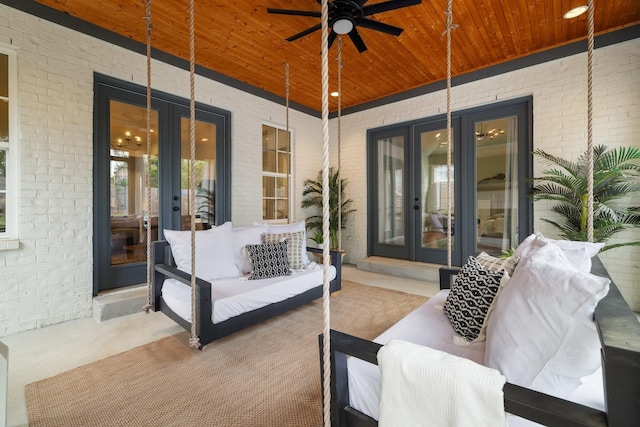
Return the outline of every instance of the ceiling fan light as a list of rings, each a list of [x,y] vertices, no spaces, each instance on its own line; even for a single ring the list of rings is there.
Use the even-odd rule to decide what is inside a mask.
[[[332,26],[333,31],[337,34],[347,34],[352,31],[354,27],[354,23],[350,18],[346,17],[340,17],[335,20]]]
[[[568,11],[563,15],[564,19],[571,19],[579,16],[586,12],[588,10],[588,6],[584,5],[583,5],[576,7]]]

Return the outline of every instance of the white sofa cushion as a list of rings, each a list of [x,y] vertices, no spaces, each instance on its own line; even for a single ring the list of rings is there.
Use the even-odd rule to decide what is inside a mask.
[[[248,254],[246,251],[245,246],[251,244],[258,244],[262,243],[262,234],[266,233],[267,229],[266,225],[254,225],[254,226],[243,228],[233,228],[233,250],[236,264],[242,273],[246,274],[251,272],[251,265]]]
[[[555,245],[561,249],[569,261],[579,270],[589,273],[592,265],[591,258],[596,255],[604,245],[604,243],[596,243],[561,240],[556,240],[545,237],[539,231],[527,237],[514,251],[514,256],[525,257],[534,252],[545,244],[550,243]]]
[[[579,270],[569,262],[561,249],[552,243],[544,243],[537,249],[521,259],[508,285],[502,289],[488,323],[485,359],[485,365],[497,369],[504,374],[509,382],[529,388],[539,387],[540,391],[554,394],[559,397],[565,397],[580,385],[580,378],[595,371],[599,365],[599,341],[591,320],[596,305],[608,292],[609,280]],[[554,384],[553,390],[542,390],[545,384]]]
[[[207,281],[226,278],[233,278],[242,276],[241,272],[236,266],[233,253],[232,224],[228,222],[219,226],[195,232],[195,269],[197,277]],[[164,229],[164,237],[169,242],[174,260],[178,269],[187,273],[191,274],[191,232]]]

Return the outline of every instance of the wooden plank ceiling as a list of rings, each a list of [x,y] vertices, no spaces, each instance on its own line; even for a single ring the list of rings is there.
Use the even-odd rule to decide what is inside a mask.
[[[321,110],[321,80],[320,31],[291,42],[284,40],[320,22],[319,18],[268,14],[267,8],[320,11],[318,0],[196,0],[196,62],[205,67],[279,96],[285,97],[285,62],[290,66],[290,100],[317,111]],[[359,31],[368,49],[360,54],[347,36],[343,41],[342,106],[348,108],[435,82],[446,78],[446,38],[441,37],[445,27],[446,0],[422,0],[421,4],[371,15],[372,19],[403,28],[404,32],[398,37],[359,27]],[[586,38],[587,32],[587,13],[571,20],[562,19],[563,13],[575,6],[586,4],[588,0],[453,0],[453,22],[459,25],[452,35],[452,71],[457,75],[514,59]],[[144,0],[37,0],[38,2],[137,41],[145,43]],[[189,59],[188,0],[153,0],[153,47],[184,59]],[[596,0],[595,5],[595,32],[601,34],[640,23],[640,0]],[[330,50],[330,90],[337,90],[336,42]],[[331,98],[330,110],[336,111],[337,99]],[[378,3],[382,0],[369,0],[366,5]]]

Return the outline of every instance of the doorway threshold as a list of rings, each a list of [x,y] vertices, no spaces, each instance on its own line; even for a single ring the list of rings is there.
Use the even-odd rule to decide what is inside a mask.
[[[93,317],[97,322],[101,322],[115,318],[137,313],[143,310],[143,306],[147,303],[147,284],[139,284],[101,292],[97,296],[93,298],[93,304],[92,311]]]
[[[376,256],[371,256],[362,259],[357,262],[357,268],[363,270],[383,274],[417,280],[422,280],[432,282],[439,282],[439,270],[443,265],[428,263]]]

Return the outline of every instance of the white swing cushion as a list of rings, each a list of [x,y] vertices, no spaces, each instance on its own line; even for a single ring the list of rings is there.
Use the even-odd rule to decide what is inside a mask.
[[[233,248],[232,226],[230,222],[207,230],[195,231],[195,251],[196,255],[195,264],[196,277],[209,281],[227,278],[236,278],[242,276],[242,273],[236,265]],[[187,273],[191,274],[191,231],[165,230],[164,234],[165,238],[169,242],[174,260],[178,269]]]

